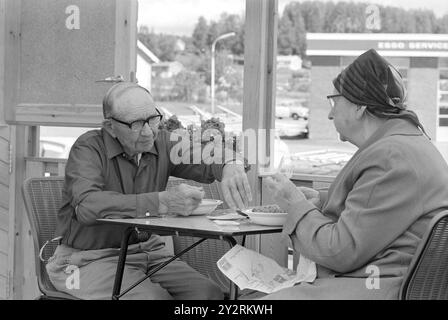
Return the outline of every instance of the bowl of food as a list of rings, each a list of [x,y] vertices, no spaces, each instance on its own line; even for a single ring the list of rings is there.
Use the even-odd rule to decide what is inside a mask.
[[[278,205],[273,204],[269,205],[260,206],[248,209],[242,211],[249,216],[251,222],[262,225],[269,226],[282,226],[286,220],[287,215],[288,213],[282,210]]]
[[[219,205],[223,203],[224,202],[220,200],[210,199],[202,199],[201,203],[199,205],[191,214],[192,215],[204,215],[212,213]]]

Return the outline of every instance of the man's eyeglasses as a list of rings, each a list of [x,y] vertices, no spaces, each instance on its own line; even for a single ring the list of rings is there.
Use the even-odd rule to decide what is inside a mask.
[[[343,96],[340,94],[334,94],[332,95],[327,95],[327,98],[332,109],[333,107],[334,109],[335,103],[334,98],[336,97]]]
[[[144,120],[137,120],[130,123],[125,122],[117,119],[113,117],[110,118],[117,122],[118,122],[127,126],[133,131],[138,132],[140,132],[146,123],[151,127],[157,127],[160,123],[163,117],[163,116],[157,108],[156,109],[157,115],[153,115]]]

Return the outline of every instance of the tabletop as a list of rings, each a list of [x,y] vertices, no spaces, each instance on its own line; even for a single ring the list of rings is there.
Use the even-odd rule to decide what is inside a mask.
[[[252,223],[247,219],[236,220],[240,225],[218,225],[206,216],[203,215],[199,216],[169,216],[153,217],[122,219],[98,219],[97,221],[105,223],[126,225],[156,232],[161,235],[168,234],[211,237],[248,235],[253,234],[278,233],[282,231],[282,226],[265,226]]]

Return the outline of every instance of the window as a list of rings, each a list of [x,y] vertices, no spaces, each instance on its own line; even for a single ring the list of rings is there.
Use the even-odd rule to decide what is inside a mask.
[[[197,1],[193,11],[189,2],[172,1],[172,5],[165,5],[170,1],[163,2],[139,0],[138,41],[142,49],[139,53],[141,58],[137,70],[137,79],[143,86],[143,79],[148,90],[150,90],[165,119],[164,128],[170,131],[180,129],[190,133],[212,129],[220,131],[229,146],[233,144],[237,137],[242,131],[243,76],[244,40],[243,36],[245,0],[233,1],[230,5],[219,1]],[[202,142],[211,140],[203,136]]]
[[[69,153],[72,146],[78,137],[84,133],[93,129],[91,128],[69,127],[58,127],[40,126],[39,147],[39,157],[55,158],[59,158],[64,159],[68,158]]]
[[[437,137],[437,141],[448,141],[448,68],[442,68],[439,70],[438,93],[438,120]]]

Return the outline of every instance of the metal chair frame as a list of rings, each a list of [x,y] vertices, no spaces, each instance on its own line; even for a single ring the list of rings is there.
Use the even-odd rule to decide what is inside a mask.
[[[400,290],[400,299],[407,300],[448,300],[448,211],[443,211],[433,218],[422,240],[410,265]]]
[[[56,226],[56,217],[61,205],[64,182],[64,176],[57,176],[53,177],[38,177],[26,179],[22,187],[23,196],[33,238],[35,257],[35,270],[41,295],[36,299],[78,299],[66,293],[58,291],[51,283],[45,268],[46,263],[40,259],[40,248],[44,247],[41,254],[45,261],[52,256],[57,244],[51,241],[54,237]],[[180,258],[199,272],[217,283],[227,296],[230,291],[230,282],[221,272],[216,265],[217,260],[230,249],[229,244],[224,241],[212,239],[208,239]],[[167,189],[183,183],[203,187],[206,198],[215,199],[223,199],[221,191],[217,182],[207,184],[199,183],[194,181],[171,177],[168,182]],[[173,237],[174,253],[178,253],[199,240],[199,238],[191,237]],[[217,208],[226,209],[227,207],[224,203]]]
[[[56,226],[56,218],[61,205],[64,179],[61,175],[56,177],[47,177],[29,178],[25,180],[22,189],[23,196],[27,214],[29,221],[33,238],[35,257],[35,270],[38,282],[38,286],[42,295],[36,298],[44,300],[78,300],[77,298],[66,293],[58,291],[53,285],[50,280],[46,270],[46,260],[52,256],[56,248],[57,244],[51,241],[54,237]],[[41,253],[44,261],[39,258]]]

